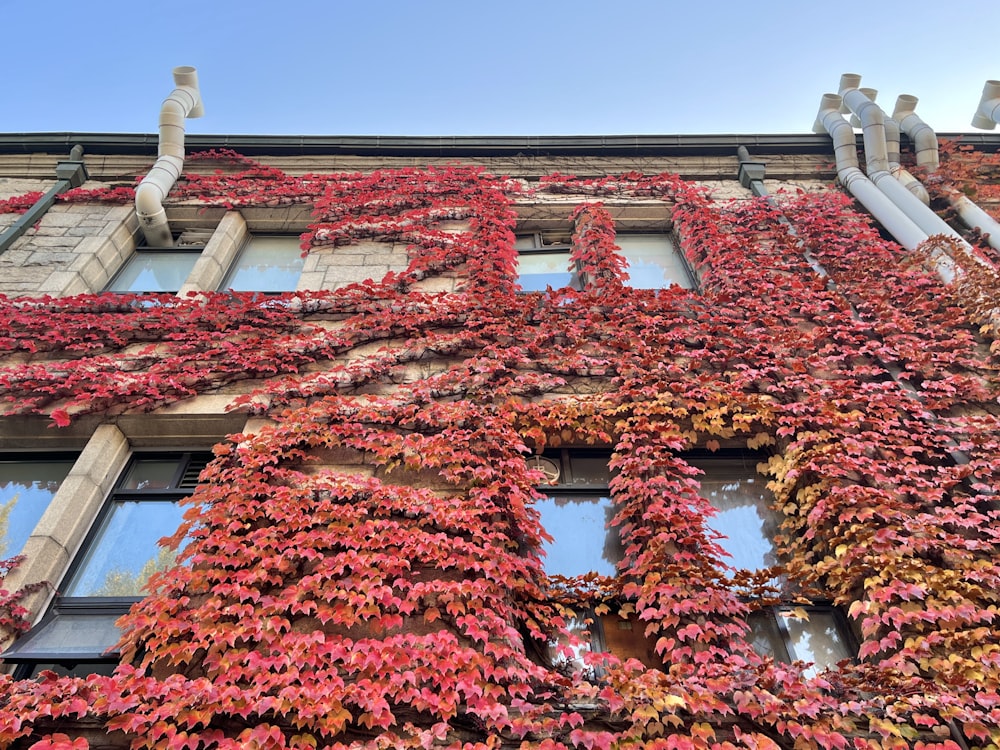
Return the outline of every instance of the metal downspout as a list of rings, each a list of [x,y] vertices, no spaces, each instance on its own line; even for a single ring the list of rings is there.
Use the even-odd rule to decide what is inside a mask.
[[[843,102],[862,122],[868,178],[911,220],[928,235],[945,235],[964,245],[968,249],[972,249],[960,235],[908,190],[890,173],[884,122],[886,115],[859,87],[860,76],[856,74],[842,74],[839,94]],[[954,276],[953,269],[941,268],[942,278],[949,273]]]
[[[84,148],[80,145],[75,145],[71,150],[68,160],[58,162],[56,166],[56,175],[59,181],[46,193],[13,224],[0,235],[0,254],[8,250],[15,241],[40,220],[54,203],[56,196],[72,188],[78,187],[85,182],[88,176],[82,157]]]
[[[855,307],[839,290],[836,283],[829,275],[825,268],[803,244],[794,227],[764,185],[765,163],[752,160],[746,147],[740,146],[738,150],[739,167],[738,175],[741,185],[750,190],[755,196],[764,198],[768,204],[778,212],[780,222],[787,227],[789,232],[796,242],[810,266],[825,283],[827,290],[840,295],[844,299],[853,320],[861,322],[861,318]],[[891,363],[878,361],[901,390],[923,408],[920,392],[909,381],[899,367]],[[952,438],[947,437],[949,446],[948,455],[956,465],[967,465],[970,460],[968,454],[958,449],[957,444]],[[932,422],[937,423],[937,417],[930,412],[926,412]]]
[[[856,140],[853,129],[840,113],[842,99],[841,95],[828,93],[823,95],[813,130],[817,133],[827,132],[833,141],[838,180],[883,226],[903,246],[911,251],[928,239],[928,234],[898,207],[861,171],[858,165]],[[915,197],[896,183],[897,187],[911,199],[916,201]],[[895,181],[887,171],[888,159],[883,176]]]
[[[184,140],[185,132],[184,119],[202,117],[204,111],[195,67],[181,66],[173,69],[173,75],[176,87],[162,104],[159,120],[158,158],[136,189],[135,197],[136,215],[148,245],[162,247],[172,247],[174,239],[162,204],[182,171],[185,153]]]

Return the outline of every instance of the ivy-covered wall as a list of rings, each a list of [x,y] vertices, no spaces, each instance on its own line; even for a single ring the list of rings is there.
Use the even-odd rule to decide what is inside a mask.
[[[554,174],[531,185],[460,166],[295,177],[232,155],[209,155],[235,164],[217,173],[187,175],[175,196],[230,208],[311,204],[316,220],[302,238],[306,251],[370,241],[407,244],[408,268],[335,291],[272,295],[208,293],[189,299],[104,295],[2,300],[0,399],[8,419],[43,412],[58,429],[84,416],[150,411],[202,394],[236,391],[230,407],[266,417],[262,428],[221,442],[172,544],[187,541],[179,566],[154,577],[150,595],[123,618],[122,664],[113,675],[0,682],[0,741],[16,747],[151,747],[928,748],[992,747],[1000,742],[1000,564],[996,502],[999,464],[997,348],[988,315],[999,300],[995,273],[955,250],[964,280],[951,288],[879,232],[840,191],[781,195],[776,206],[760,200],[716,201],[699,185],[668,174],[628,174],[588,180]],[[538,554],[545,535],[535,508],[542,476],[529,459],[546,448],[565,445],[609,448],[616,519],[627,552],[615,578],[549,579]],[[768,451],[762,466],[775,493],[782,564],[757,576],[731,568],[708,524],[712,512],[683,453],[739,445]],[[750,645],[746,616],[777,601],[793,604],[828,598],[847,613],[861,643],[857,658],[820,674],[758,656]],[[513,202],[527,194],[573,199],[573,258],[590,282],[581,290],[518,293]],[[605,203],[633,199],[663,201],[700,289],[632,290],[615,243],[615,220]],[[641,622],[663,663],[655,668],[599,652],[588,657],[600,670],[559,670],[538,655],[572,615],[588,608]],[[421,282],[447,273],[460,280],[454,292],[422,291]],[[90,206],[128,197],[121,191],[67,194]],[[789,582],[781,592],[767,582],[780,574]]]

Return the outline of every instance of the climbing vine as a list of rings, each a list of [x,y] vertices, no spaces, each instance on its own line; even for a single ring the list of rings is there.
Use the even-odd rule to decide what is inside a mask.
[[[575,196],[572,264],[587,285],[535,293],[517,292],[514,203],[523,186],[464,166],[294,177],[231,153],[215,152],[193,160],[222,165],[214,174],[188,174],[175,195],[227,207],[311,204],[316,218],[302,238],[307,252],[365,241],[406,242],[408,268],[338,290],[276,296],[205,293],[194,299],[105,295],[0,301],[0,402],[7,415],[43,413],[62,426],[81,415],[141,411],[239,385],[231,407],[268,416],[266,427],[219,443],[172,544],[183,548],[180,566],[153,576],[150,594],[123,619],[122,664],[112,675],[0,683],[0,742],[38,748],[88,747],[66,727],[85,721],[108,730],[113,743],[142,747],[839,748],[995,746],[1000,740],[1000,561],[995,491],[1000,483],[997,352],[962,286],[951,288],[887,241],[837,193],[722,204],[675,176],[630,174],[597,179],[552,175],[535,188],[536,195]],[[539,554],[545,533],[533,504],[542,497],[529,456],[557,444],[611,447],[612,492],[626,555],[615,578],[549,579]],[[762,462],[775,494],[783,565],[756,574],[731,567],[707,521],[712,513],[684,451],[725,445],[770,449]],[[845,609],[861,639],[858,659],[821,674],[761,657],[752,649],[746,616],[773,602],[801,603],[826,598]],[[651,197],[669,203],[683,252],[700,277],[700,289],[632,289],[605,199]],[[589,654],[589,669],[575,672],[543,658],[544,645],[586,609],[638,619],[661,661],[656,668],[605,653]],[[446,273],[462,280],[454,293],[423,292],[419,282]],[[996,278],[983,271],[975,298],[995,291]],[[819,277],[805,258],[807,250],[830,274]]]

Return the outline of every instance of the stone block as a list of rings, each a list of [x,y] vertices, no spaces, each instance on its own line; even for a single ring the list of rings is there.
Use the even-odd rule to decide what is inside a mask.
[[[296,291],[315,291],[334,288],[326,285],[326,274],[322,272],[315,272],[311,273],[305,273],[301,274],[296,287]]]
[[[188,292],[208,291],[217,289],[221,283],[224,275],[224,269],[215,258],[207,255],[203,252],[194,265],[191,272],[178,292],[178,296],[186,296]]]
[[[455,289],[455,280],[447,277],[430,277],[414,284],[413,288],[420,291],[432,293],[441,292],[453,292]]]
[[[34,232],[37,242],[37,238],[46,237],[58,237],[66,235],[67,231],[67,227],[61,227],[45,226],[44,223],[42,225],[37,227]]]
[[[78,273],[67,271],[56,271],[49,274],[39,286],[38,293],[56,296],[66,296],[76,294],[82,294],[91,291]]]
[[[80,218],[72,213],[66,211],[60,206],[55,206],[46,213],[42,220],[42,228],[67,228],[76,226],[79,222]]]
[[[31,244],[36,247],[74,247],[79,243],[79,238],[73,237],[57,237],[36,235],[32,240]]]

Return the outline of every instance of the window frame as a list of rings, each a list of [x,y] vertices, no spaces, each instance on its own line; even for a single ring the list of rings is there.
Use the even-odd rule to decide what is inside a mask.
[[[720,530],[713,527],[713,522],[718,515],[729,509],[717,507],[708,496],[702,493],[702,487],[705,481],[713,481],[712,474],[697,462],[720,462],[740,460],[751,465],[756,479],[767,490],[765,476],[755,468],[757,463],[765,462],[770,455],[765,451],[755,451],[742,448],[721,448],[715,451],[704,449],[695,449],[676,454],[688,465],[698,469],[701,473],[694,478],[699,484],[699,496],[718,512],[715,516],[705,518],[707,530],[726,537],[715,542],[729,555],[722,561],[735,570],[749,570],[754,571],[767,570],[770,566],[755,568],[743,568],[736,565],[737,555],[727,548],[726,542],[733,539],[733,535],[725,535]],[[771,506],[767,511],[771,516],[771,520],[777,528],[780,524],[782,515]],[[773,536],[765,538],[770,546],[770,552],[778,560],[778,550]],[[768,490],[768,495],[773,499],[773,494]],[[717,475],[714,481],[719,481]]]
[[[236,251],[217,288],[218,292],[254,293],[266,295],[279,295],[296,291],[304,270],[304,263],[305,259],[302,255],[301,234],[279,233],[249,233]],[[233,279],[241,270],[241,264],[244,254],[253,244],[255,240],[276,238],[294,240],[300,263],[295,285],[288,289],[276,289],[272,290],[256,289],[233,289],[232,284]]]
[[[205,249],[206,245],[181,245],[169,247],[139,245],[116,271],[102,290],[103,293],[148,295],[155,294],[177,294],[190,277],[195,265]],[[178,289],[142,290],[118,290],[112,288],[116,283],[127,271],[130,265],[142,255],[154,256],[168,253],[180,253],[194,256],[194,259]]]
[[[556,482],[539,484],[535,487],[539,492],[546,495],[547,499],[556,500],[560,498],[591,498],[596,501],[606,497],[613,507],[614,502],[611,496],[610,481],[612,474],[608,471],[607,481],[602,482],[588,481],[584,478],[577,484],[573,474],[573,459],[603,459],[605,464],[610,461],[612,454],[611,449],[581,448],[564,447],[556,449],[547,450],[538,457],[557,462],[560,468],[560,475]],[[617,527],[605,526],[605,539]],[[621,545],[620,533],[617,534],[617,545]],[[550,575],[563,575],[565,574],[553,571]],[[550,535],[555,538],[556,534],[549,531]],[[598,572],[592,569],[588,572]],[[617,560],[614,564],[617,569]],[[617,571],[612,577],[617,576]]]
[[[591,679],[600,677],[603,672],[600,668],[583,664],[585,652],[602,653],[607,650],[602,619],[589,607],[575,614],[572,620],[578,621],[581,627],[573,629],[571,621],[567,621],[567,630],[580,638],[579,646],[571,646],[566,638],[552,638],[543,645],[543,652],[549,667],[558,670],[573,671],[578,668]],[[610,470],[607,482],[574,483],[573,466],[573,457],[598,458],[610,459],[613,451],[601,449],[563,447],[544,451],[528,460],[545,459],[557,463],[560,472],[556,481],[537,485],[536,489],[551,499],[561,496],[582,496],[597,499],[610,496]],[[561,647],[568,647],[576,652],[572,658],[558,653]],[[585,638],[580,631],[587,633]],[[549,532],[555,539],[556,534]]]
[[[213,456],[209,449],[179,449],[168,451],[134,451],[125,464],[60,581],[56,596],[45,614],[34,627],[17,639],[2,655],[3,660],[16,665],[16,678],[28,678],[40,664],[56,664],[74,669],[79,665],[116,663],[119,655],[113,644],[106,650],[87,652],[33,652],[30,646],[63,620],[83,616],[98,616],[118,618],[127,613],[133,604],[142,600],[143,595],[125,596],[66,596],[60,593],[68,587],[86,563],[90,553],[101,540],[106,523],[119,505],[129,502],[177,503],[194,492],[199,483],[198,476]],[[146,460],[175,460],[177,464],[168,489],[128,489],[121,487],[139,461]],[[190,481],[185,481],[192,471],[198,471]]]
[[[684,283],[677,279],[668,284],[651,287],[641,287],[635,286],[631,277],[624,285],[637,290],[647,290],[667,289],[675,285],[683,289],[697,291],[699,287],[697,278],[687,259],[681,251],[676,235],[673,231],[665,231],[615,230],[615,245],[619,247],[620,254],[630,264],[625,272],[630,272],[633,264],[626,251],[621,245],[619,241],[621,237],[655,237],[662,238],[668,243],[670,255],[675,258],[684,276]]]
[[[756,621],[773,630],[784,649],[784,653],[771,655],[758,653],[762,658],[773,658],[775,662],[787,664],[797,661],[806,661],[795,652],[795,639],[789,630],[782,612],[791,612],[798,609],[804,610],[808,614],[817,614],[830,615],[839,641],[851,660],[856,661],[859,645],[842,609],[828,601],[818,600],[805,605],[783,604],[766,607],[756,610],[749,615],[747,621],[750,635],[753,635],[753,622]],[[835,664],[820,667],[816,662],[810,670],[821,671],[834,668]]]

